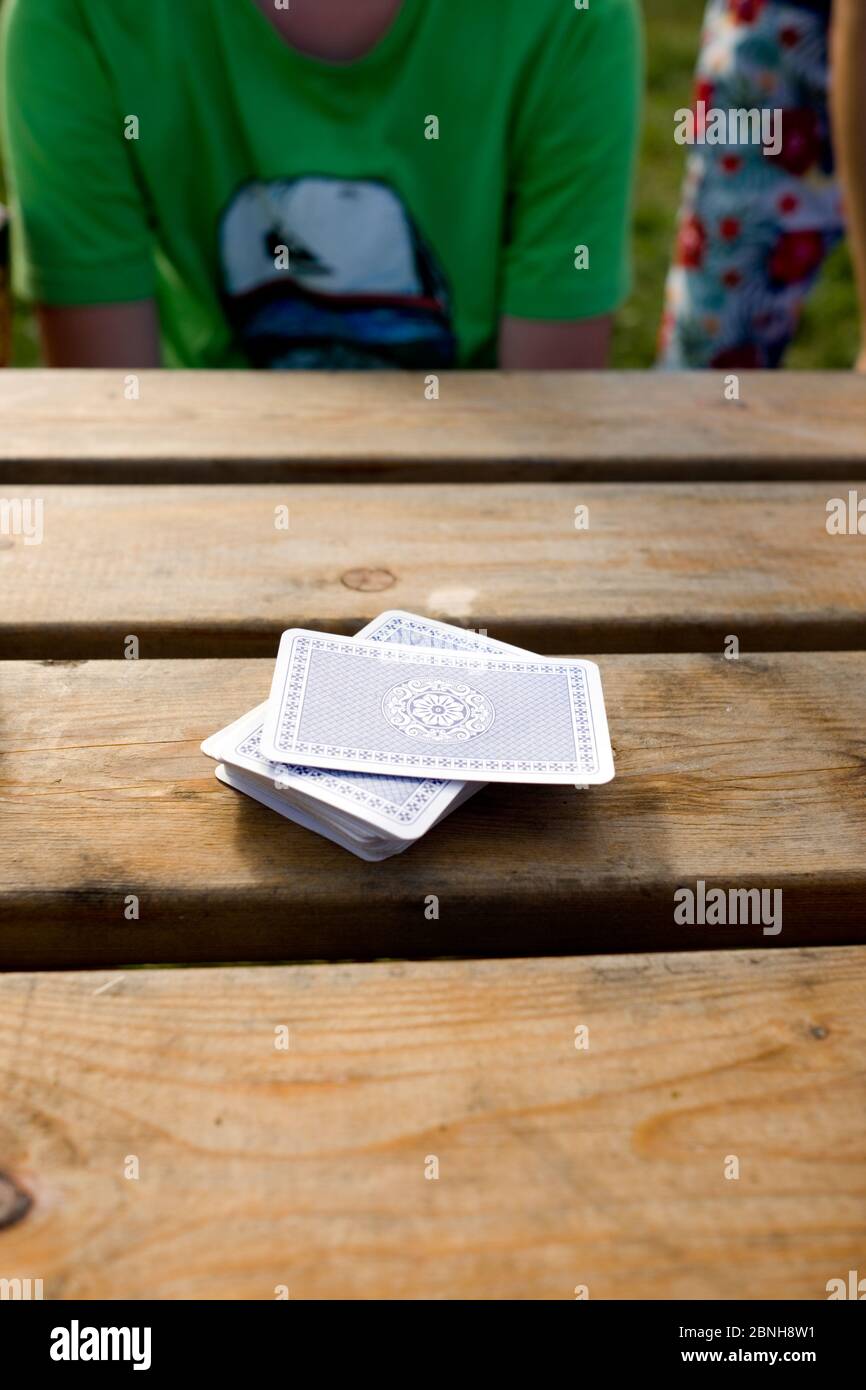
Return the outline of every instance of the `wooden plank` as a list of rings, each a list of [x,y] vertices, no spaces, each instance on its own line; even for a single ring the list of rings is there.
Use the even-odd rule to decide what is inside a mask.
[[[0,1168],[19,1217],[0,1230],[0,1276],[43,1278],[46,1299],[270,1299],[285,1285],[292,1299],[573,1299],[580,1284],[592,1299],[826,1299],[828,1282],[861,1265],[866,1223],[863,1139],[866,949],[852,948],[489,962],[0,976]],[[574,1047],[577,1027],[588,1028],[588,1049]],[[137,1181],[123,1176],[131,1155],[139,1161]],[[274,1047],[279,1027],[288,1027],[288,1050]]]
[[[866,574],[863,537],[827,535],[827,487],[817,484],[662,484],[653,486],[524,484],[392,487],[369,483],[355,486],[62,487],[42,489],[44,540],[37,546],[21,536],[0,538],[4,602],[0,619],[0,656],[34,658],[118,657],[129,634],[138,635],[144,656],[273,655],[280,631],[295,624],[351,633],[386,607],[401,607],[481,629],[537,651],[722,650],[726,636],[735,633],[746,650],[865,646]],[[577,506],[588,507],[589,529],[574,529]],[[275,527],[276,509],[288,507],[289,531]],[[14,488],[7,499],[28,495]]]
[[[43,665],[13,662],[0,667],[0,789],[4,826],[0,879],[0,968],[60,967],[129,962],[515,955],[856,942],[866,941],[865,653],[748,655],[737,662],[706,656],[608,657],[601,662],[618,775],[613,784],[583,792],[561,787],[489,786],[406,853],[383,864],[368,865],[218,783],[198,742],[266,697],[273,663],[267,661],[125,662]],[[755,920],[688,925],[675,921],[676,891],[699,883],[725,890],[759,888],[782,891],[782,931],[773,937]],[[138,919],[127,920],[129,894],[138,898]],[[438,898],[438,919],[425,913],[431,894]]]
[[[210,481],[328,480],[379,477],[392,481],[783,479],[866,478],[866,389],[855,373],[741,373],[739,402],[726,399],[724,373],[444,373],[438,401],[425,398],[427,377],[420,373],[139,373],[139,399],[128,400],[128,376],[120,372],[48,372],[27,370],[0,374],[0,483]]]

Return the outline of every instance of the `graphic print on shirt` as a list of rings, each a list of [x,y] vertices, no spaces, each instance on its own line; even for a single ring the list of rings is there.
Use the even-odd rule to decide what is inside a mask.
[[[255,368],[357,369],[372,368],[446,368],[455,364],[456,346],[449,292],[444,273],[399,197],[384,183],[311,176],[282,181],[245,183],[233,197],[220,221],[219,248],[226,311],[239,345]]]

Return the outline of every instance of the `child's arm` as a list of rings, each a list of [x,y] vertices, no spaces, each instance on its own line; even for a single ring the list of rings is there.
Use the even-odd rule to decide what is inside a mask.
[[[505,317],[501,320],[498,358],[500,367],[507,370],[602,369],[607,363],[613,324],[612,314],[600,317],[564,322]]]
[[[149,299],[137,302],[75,307],[37,306],[43,353],[46,365],[56,367],[139,369],[156,368],[161,365],[160,330],[155,300]]]
[[[831,44],[832,108],[837,164],[846,202],[846,213],[851,251],[858,286],[861,312],[861,351],[857,368],[866,372],[866,83],[863,78],[866,67],[866,0],[834,0]]]
[[[528,67],[509,135],[509,193],[507,227],[503,248],[499,364],[506,368],[568,368],[605,366],[612,314],[628,293],[632,178],[637,150],[642,67],[639,9],[634,0],[593,0],[589,8],[579,10],[567,2],[552,6],[546,36]]]
[[[18,0],[0,7],[0,100],[5,161],[13,195],[13,262],[17,289],[38,306],[45,354],[51,365],[137,367],[158,366],[159,352],[153,296],[155,284],[151,230],[124,131],[124,117],[77,6],[52,0]]]

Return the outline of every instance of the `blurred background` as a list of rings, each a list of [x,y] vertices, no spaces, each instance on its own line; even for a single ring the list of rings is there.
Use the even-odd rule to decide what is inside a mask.
[[[691,103],[693,73],[705,0],[643,0],[647,37],[648,87],[634,226],[635,276],[633,294],[618,316],[612,365],[618,368],[647,368],[653,364],[664,282],[672,246],[685,152],[673,139],[673,111]],[[811,297],[799,332],[785,363],[788,369],[850,369],[859,347],[859,325],[852,271],[847,249],[843,246],[829,260],[817,292]],[[37,366],[39,358],[34,322],[25,305],[14,305],[12,366]],[[3,176],[0,168],[0,197],[3,201]]]

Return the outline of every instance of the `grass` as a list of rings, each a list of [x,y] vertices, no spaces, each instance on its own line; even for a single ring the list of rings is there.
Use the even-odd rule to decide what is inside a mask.
[[[646,368],[653,364],[656,335],[674,230],[684,158],[673,138],[673,111],[690,103],[693,71],[704,0],[642,0],[647,29],[648,89],[635,218],[635,270],[633,294],[618,318],[612,364],[618,368]],[[820,285],[812,297],[786,364],[791,368],[850,368],[856,355],[859,339],[859,322],[852,271],[847,249],[842,247],[828,260]],[[33,317],[22,305],[15,305],[13,348],[15,365],[34,365],[39,358]]]

